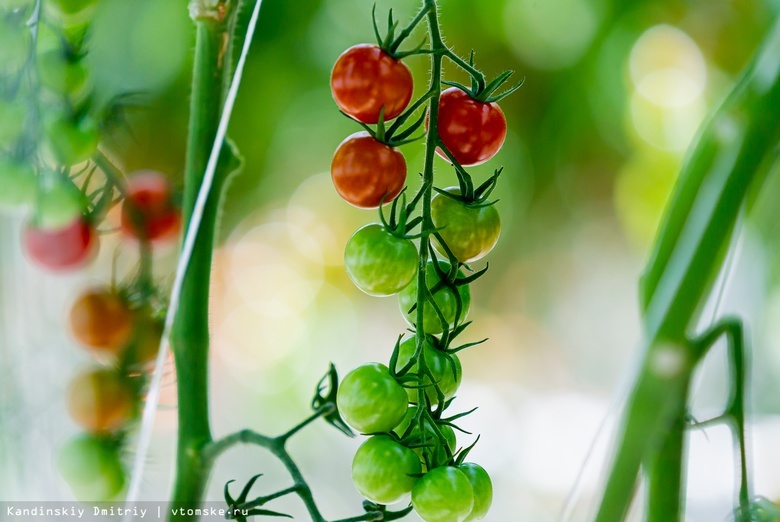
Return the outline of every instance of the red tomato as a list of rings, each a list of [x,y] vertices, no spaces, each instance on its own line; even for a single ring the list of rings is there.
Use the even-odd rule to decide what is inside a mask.
[[[124,300],[114,293],[107,289],[100,288],[87,291],[78,298],[70,310],[70,323],[71,331],[75,339],[86,346],[105,352],[117,354],[126,346],[133,330],[133,315]]]
[[[172,201],[170,184],[167,178],[159,172],[148,170],[136,172],[128,176],[126,197],[122,205],[121,222],[121,228],[126,235],[141,239],[153,240],[151,241],[170,239],[178,233],[181,225],[181,214]]]
[[[384,121],[390,120],[398,116],[407,106],[412,96],[413,88],[413,79],[408,67],[400,61],[393,58],[375,45],[361,44],[347,49],[337,60],[331,73],[331,88],[334,99],[342,111],[361,122],[374,125],[379,121],[380,110],[384,107]]]
[[[404,157],[399,151],[375,139],[363,130],[350,136],[340,144],[333,157],[331,168],[332,180],[339,195],[349,203],[360,208],[377,208],[381,202],[388,203],[397,197],[405,184],[407,169]]]
[[[73,270],[86,265],[96,252],[97,238],[94,228],[83,216],[79,216],[65,227],[53,229],[41,229],[30,223],[26,227],[23,232],[23,244],[28,257],[35,263],[41,267],[55,272]]]
[[[496,103],[483,103],[475,100],[459,88],[453,87],[442,92],[439,103],[438,124],[438,133],[444,145],[462,166],[473,166],[486,162],[496,154],[504,143],[507,131],[505,115]],[[437,150],[440,156],[449,160],[442,151]]]

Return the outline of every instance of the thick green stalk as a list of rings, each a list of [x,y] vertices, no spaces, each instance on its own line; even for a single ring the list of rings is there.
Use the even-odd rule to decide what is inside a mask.
[[[597,522],[623,521],[630,506],[640,466],[658,452],[655,462],[683,461],[683,446],[670,439],[679,437],[675,427],[680,422],[687,403],[687,383],[702,355],[698,346],[689,342],[714,278],[720,268],[738,217],[751,193],[762,183],[766,170],[763,165],[780,139],[780,124],[776,112],[780,102],[780,22],[775,24],[766,41],[727,99],[704,127],[682,172],[662,224],[654,252],[642,281],[642,301],[646,346],[638,380],[629,398],[615,455],[597,516]],[[678,520],[682,478],[666,476],[665,482],[651,475],[664,467],[651,464],[650,484],[657,484],[649,501],[657,520]]]

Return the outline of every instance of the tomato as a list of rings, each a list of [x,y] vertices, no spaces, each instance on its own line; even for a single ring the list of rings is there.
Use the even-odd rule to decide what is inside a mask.
[[[374,223],[365,226],[356,231],[347,242],[345,250],[345,266],[347,273],[354,284],[366,294],[374,296],[388,296],[397,293],[409,284],[417,273],[417,251],[412,241],[395,236],[386,230],[382,224]]]
[[[432,459],[434,467],[446,464],[448,459],[447,451],[446,451],[431,425],[429,420],[425,419],[423,422],[425,427],[425,441],[423,442],[421,431],[417,425],[409,435],[418,447],[411,447],[422,460],[424,450],[427,450]],[[441,423],[438,427],[444,438],[451,454],[456,451],[457,439],[454,430],[449,426]],[[417,413],[419,407],[415,406],[409,408],[403,420],[393,431],[402,437]]]
[[[331,177],[337,192],[349,203],[359,208],[376,208],[382,203],[389,203],[398,196],[406,181],[407,168],[404,156],[397,150],[376,140],[363,130],[350,136],[340,144],[333,157],[331,168]]]
[[[454,467],[448,466],[433,469],[424,475],[415,485],[412,491],[412,504],[416,512],[424,522],[464,522],[472,511],[474,500],[472,487],[468,478],[463,472]]]
[[[413,475],[421,473],[422,469],[418,456],[410,449],[386,436],[373,436],[361,445],[354,457],[352,467],[352,480],[357,490],[365,497],[373,502],[381,504],[390,504],[401,500],[411,492],[417,480]]]
[[[5,207],[15,207],[25,205],[32,204],[35,198],[36,188],[36,178],[35,171],[29,165],[14,161],[10,159],[0,158],[0,189],[0,208]]]
[[[71,331],[75,339],[85,346],[107,353],[117,354],[125,348],[133,330],[133,315],[124,300],[108,289],[100,288],[85,292],[77,299],[71,308],[69,317]]]
[[[52,49],[42,54],[37,57],[38,74],[41,85],[59,95],[67,96],[71,103],[75,105],[86,97],[89,91],[88,71],[80,60],[71,60],[59,49]]]
[[[426,342],[423,352],[427,366],[431,371],[434,377],[432,382],[430,376],[426,376],[424,384],[428,385],[426,392],[432,404],[438,404],[438,397],[433,382],[437,383],[446,399],[453,397],[461,382],[462,370],[460,362],[456,354],[451,354],[454,364],[454,370],[447,356]],[[412,358],[416,350],[416,338],[410,338],[400,344],[396,369],[404,367]],[[418,388],[406,388],[410,402],[417,403],[419,398]],[[418,365],[414,364],[409,373],[418,373]]]
[[[23,132],[25,121],[25,107],[20,103],[0,97],[0,150],[11,147],[19,139]]]
[[[411,99],[413,91],[413,79],[409,68],[399,60],[393,58],[377,46],[368,44],[359,44],[348,49],[337,59],[331,74],[331,90],[336,103],[342,111],[359,121],[369,124],[375,124],[379,121],[380,111],[384,106],[384,121],[390,120],[401,114]]]
[[[40,181],[41,185],[36,198],[36,224],[45,229],[55,229],[71,224],[74,220],[80,218],[87,208],[87,199],[78,187],[72,182],[66,179],[54,178],[43,174]]]
[[[94,433],[105,433],[117,431],[125,426],[132,418],[134,412],[133,395],[125,379],[114,370],[99,368],[80,374],[72,381],[68,391],[68,407],[71,417],[81,426],[88,431]]]
[[[474,166],[488,161],[499,151],[505,139],[507,130],[505,115],[496,103],[483,103],[475,100],[459,88],[453,87],[442,92],[439,103],[438,128],[439,137],[444,145],[462,166]],[[449,161],[443,151],[437,150],[440,155]]]
[[[75,119],[64,117],[57,117],[47,121],[45,127],[48,145],[56,161],[64,165],[72,165],[83,162],[90,158],[97,148],[99,137],[99,131],[94,119],[88,116]]]
[[[434,295],[434,299],[449,325],[454,323],[457,310],[457,299],[454,292],[449,287],[442,287]],[[399,303],[401,311],[409,324],[414,326],[417,320],[417,309],[409,313],[410,309],[417,303],[417,277],[406,288],[399,293]],[[439,317],[430,302],[426,302],[423,311],[423,327],[426,334],[437,334],[443,332],[443,326]],[[462,323],[468,313],[470,305],[470,293],[468,285],[460,285],[458,289],[462,307],[458,323]],[[431,261],[429,261],[426,270],[426,284],[430,290],[437,285],[440,280]],[[445,272],[449,270],[450,266],[446,261],[439,261],[439,265]],[[459,275],[463,274],[459,270]]]
[[[349,425],[363,433],[389,432],[400,423],[404,416],[408,407],[408,399],[405,390],[390,373],[387,367],[378,363],[370,363],[358,367],[345,376],[338,390],[337,397],[338,410]]]
[[[97,250],[97,240],[96,233],[92,225],[81,216],[80,216],[64,227],[53,229],[39,228],[31,224],[27,225],[23,232],[23,244],[28,257],[40,267],[57,272],[77,269],[87,264]]]
[[[133,335],[127,349],[128,359],[131,364],[145,366],[154,362],[158,353],[160,343],[164,327],[163,321],[159,319],[152,317],[148,310],[142,310],[137,313],[134,324]]]
[[[162,241],[171,239],[176,236],[181,226],[181,216],[179,211],[173,203],[170,184],[167,178],[161,173],[150,170],[142,170],[128,176],[127,183],[126,196],[122,206],[121,221],[121,229],[127,236],[155,241]]]
[[[0,12],[0,77],[17,73],[26,63],[31,47],[31,35],[27,26],[23,23],[14,23],[10,19],[3,17]]]
[[[501,228],[500,217],[495,205],[485,206],[470,206],[438,193],[431,201],[431,215],[434,224],[452,253],[462,263],[469,263],[480,259],[489,253],[498,241]],[[444,257],[447,253],[434,238],[434,246]],[[459,194],[459,188],[450,186],[447,191],[455,194]]]
[[[57,464],[61,475],[71,488],[77,500],[84,502],[96,502],[113,500],[123,491],[126,481],[126,474],[119,453],[119,449],[115,443],[102,437],[89,434],[82,434],[70,440],[59,452]]]
[[[465,474],[472,486],[474,497],[474,504],[471,512],[464,522],[471,522],[480,520],[484,518],[491,507],[493,495],[493,491],[492,482],[487,472],[482,467],[477,464],[471,463],[464,463],[457,468]]]

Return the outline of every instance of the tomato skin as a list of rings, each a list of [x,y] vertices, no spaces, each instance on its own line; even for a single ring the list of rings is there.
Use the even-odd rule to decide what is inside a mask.
[[[114,293],[107,289],[100,288],[87,291],[76,300],[71,308],[69,317],[71,332],[76,340],[85,346],[106,353],[117,354],[124,349],[133,331],[133,315],[124,301]]]
[[[448,466],[436,468],[428,472],[417,482],[412,491],[412,504],[415,510],[422,520],[426,522],[464,522],[471,512],[473,507],[473,489],[466,475],[455,467]]]
[[[438,133],[444,145],[463,167],[478,165],[489,160],[499,151],[505,140],[507,129],[505,115],[496,103],[485,103],[474,100],[466,93],[456,87],[452,87],[442,92],[439,103],[438,121]],[[436,149],[440,156],[449,161],[448,157],[441,151]]]
[[[97,249],[97,240],[96,233],[92,225],[81,216],[80,216],[64,227],[53,229],[42,229],[29,223],[23,232],[23,241],[24,249],[29,259],[42,268],[55,272],[71,271],[83,267],[91,260]]]
[[[37,61],[39,80],[42,86],[59,95],[67,96],[71,103],[75,105],[82,101],[89,92],[89,77],[87,69],[81,61],[69,60],[60,49],[52,49],[38,56]]]
[[[412,241],[395,236],[386,230],[381,224],[371,223],[357,230],[349,239],[345,248],[345,268],[352,282],[361,290],[371,296],[389,296],[397,293],[409,284],[416,274],[417,268],[417,251]]]
[[[365,131],[361,131],[346,138],[339,146],[334,155],[331,166],[331,176],[336,190],[342,198],[355,207],[367,209],[376,208],[382,203],[389,203],[398,196],[406,181],[407,168],[403,153],[376,140]]]
[[[417,320],[417,311],[416,307],[410,315],[409,311],[417,302],[417,277],[406,288],[399,293],[399,305],[402,313],[409,324],[413,326]],[[434,295],[434,299],[444,315],[449,325],[453,324],[457,310],[457,300],[452,290],[446,287],[442,287]],[[423,325],[425,333],[436,334],[443,332],[442,322],[431,303],[426,302],[424,306]],[[458,319],[459,324],[463,322],[468,313],[470,306],[470,291],[467,285],[460,285],[458,289],[462,305],[461,313]],[[429,289],[433,288],[440,280],[433,266],[433,262],[429,260],[426,270],[426,283]],[[439,265],[445,272],[449,270],[450,264],[445,261],[439,261]],[[459,275],[463,275],[459,270]]]
[[[406,65],[390,56],[377,46],[369,44],[359,44],[348,49],[338,57],[331,74],[331,89],[334,99],[341,110],[358,121],[369,124],[377,124],[381,110],[384,106],[384,120],[388,121],[400,115],[410,102],[413,91],[413,79],[410,71]]]
[[[434,224],[452,253],[462,263],[469,263],[481,259],[491,251],[499,239],[501,227],[500,217],[495,205],[476,207],[470,206],[438,193],[431,201],[431,215]],[[441,255],[446,256],[444,249],[435,238],[432,244]],[[444,190],[455,194],[459,194],[459,189],[455,187],[450,187]]]
[[[78,375],[71,383],[68,392],[68,407],[71,417],[86,430],[92,433],[109,433],[117,431],[126,425],[132,418],[134,406],[132,394],[125,379],[114,370],[99,368]]]
[[[75,120],[65,117],[60,117],[47,121],[45,125],[46,134],[49,147],[56,161],[64,165],[72,165],[83,162],[89,159],[97,148],[99,137],[98,127],[94,119],[88,116]]]
[[[454,361],[455,371],[445,355],[425,342],[424,354],[426,365],[435,377],[432,383],[430,376],[425,378],[424,384],[428,385],[425,390],[431,404],[438,404],[438,398],[433,382],[439,383],[438,384],[446,400],[452,398],[460,385],[462,374],[462,369],[459,359],[455,353],[450,355]],[[396,368],[399,369],[405,366],[412,358],[416,350],[416,340],[413,336],[400,344]],[[417,403],[419,398],[418,388],[406,388],[410,403]],[[418,373],[418,365],[416,364],[410,369],[410,373]]]
[[[179,211],[173,204],[170,184],[167,178],[161,173],[150,170],[143,170],[129,175],[127,179],[126,197],[122,204],[121,221],[121,229],[126,236],[153,241],[163,241],[171,239],[176,236],[181,226],[181,216]]]
[[[480,465],[473,463],[464,463],[457,468],[464,473],[469,480],[472,486],[474,497],[474,504],[471,512],[464,522],[472,522],[482,520],[486,515],[492,505],[493,491],[492,482],[488,473]]]
[[[117,446],[104,438],[90,434],[82,434],[70,440],[63,446],[58,455],[57,464],[61,475],[71,488],[78,501],[85,502],[96,502],[113,500],[123,491],[126,481],[126,477]]]
[[[164,324],[162,320],[152,317],[148,310],[141,310],[136,312],[132,336],[126,350],[130,364],[145,367],[153,363],[157,356],[162,335],[163,334]]]
[[[352,469],[352,479],[356,488],[365,498],[380,504],[391,504],[401,500],[409,494],[415,485],[417,478],[408,475],[420,474],[422,470],[418,456],[410,449],[386,436],[372,436],[358,448],[353,460]]]
[[[337,403],[338,409],[346,422],[351,426],[362,433],[369,433],[388,432],[398,425],[404,416],[408,407],[408,399],[405,390],[393,377],[386,366],[378,363],[369,363],[355,369],[345,376],[337,392]]]

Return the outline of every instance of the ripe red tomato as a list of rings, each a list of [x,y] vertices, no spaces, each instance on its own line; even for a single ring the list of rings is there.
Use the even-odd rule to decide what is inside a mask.
[[[178,233],[181,223],[180,211],[173,204],[169,180],[159,172],[149,170],[142,170],[128,176],[127,183],[126,197],[122,204],[121,223],[122,230],[126,235],[140,239],[145,239],[153,241],[170,239]]]
[[[23,232],[23,245],[28,257],[36,264],[41,267],[55,272],[73,270],[81,267],[87,264],[97,250],[97,237],[93,226],[83,216],[79,216],[74,220],[62,228],[48,229],[40,228],[30,222]]]
[[[439,103],[438,122],[438,133],[444,145],[462,166],[474,166],[488,161],[499,151],[505,140],[507,129],[505,116],[497,103],[484,103],[475,100],[459,88],[453,87],[442,92]],[[440,156],[449,160],[442,151],[437,150]]]
[[[78,298],[70,310],[70,323],[71,331],[76,340],[84,345],[97,350],[109,353],[117,354],[126,346],[133,329],[133,314],[124,301],[114,293],[107,289],[100,288],[87,291]]]
[[[113,432],[125,426],[132,418],[134,407],[133,395],[125,379],[114,370],[99,368],[81,374],[72,381],[68,391],[68,408],[72,418],[81,426],[91,433],[102,433]]]
[[[376,45],[361,44],[349,48],[337,59],[331,74],[331,89],[334,98],[341,110],[359,121],[369,124],[377,124],[380,112],[384,106],[384,121],[397,117],[407,106],[413,94],[413,81],[411,73],[406,65],[390,56]]]
[[[333,157],[331,168],[332,180],[339,195],[349,203],[359,208],[377,208],[381,202],[388,203],[397,197],[405,184],[407,169],[404,157],[399,151],[375,139],[363,130],[350,136],[340,144]]]

